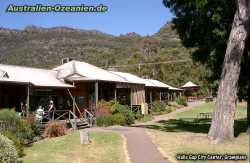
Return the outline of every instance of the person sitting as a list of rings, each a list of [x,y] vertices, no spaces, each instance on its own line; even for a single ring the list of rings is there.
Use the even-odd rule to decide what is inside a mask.
[[[39,106],[37,110],[36,111],[36,120],[40,122],[42,122],[45,112],[44,114],[44,108],[43,110],[42,106]]]

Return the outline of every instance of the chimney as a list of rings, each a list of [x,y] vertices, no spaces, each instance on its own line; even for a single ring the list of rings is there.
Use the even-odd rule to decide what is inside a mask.
[[[71,57],[65,57],[67,58],[63,58],[61,61],[62,65],[63,64],[67,63],[73,60]]]

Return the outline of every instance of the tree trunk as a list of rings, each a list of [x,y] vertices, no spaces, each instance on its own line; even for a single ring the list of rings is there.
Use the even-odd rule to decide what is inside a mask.
[[[248,18],[249,17],[248,10],[248,0],[238,0],[237,3],[238,4],[233,23],[227,46],[226,52],[224,60],[222,73],[217,98],[216,107],[213,114],[212,123],[209,131],[208,136],[210,140],[214,140],[215,142],[219,142],[223,141],[227,139],[234,139],[234,123],[237,95],[238,82],[240,71],[241,64],[245,47],[245,43],[247,38],[247,34]]]
[[[250,135],[250,78],[249,81],[248,85],[247,100],[247,127],[248,125],[247,133],[249,133]]]

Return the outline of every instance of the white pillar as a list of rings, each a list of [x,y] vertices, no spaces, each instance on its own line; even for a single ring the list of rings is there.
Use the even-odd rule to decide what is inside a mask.
[[[117,101],[117,90],[115,86],[114,95],[114,100]]]

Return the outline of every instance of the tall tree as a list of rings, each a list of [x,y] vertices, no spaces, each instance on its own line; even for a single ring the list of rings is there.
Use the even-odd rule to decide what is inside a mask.
[[[248,34],[247,30],[249,27],[249,22],[248,20],[250,16],[248,7],[250,1],[246,0],[237,0],[237,8],[235,14],[231,31],[227,45],[223,68],[221,76],[220,84],[217,97],[216,108],[214,112],[211,126],[208,135],[209,138],[213,140],[220,141],[226,139],[234,139],[234,122],[236,106],[237,96],[238,83],[239,79],[241,64],[245,48],[245,44],[247,39]]]
[[[164,4],[171,9],[171,11],[175,13],[176,17],[173,22],[184,45],[188,47],[197,47],[193,54],[194,59],[206,63],[214,72],[213,77],[218,78],[219,70],[222,65],[222,60],[224,57],[224,60],[221,77],[216,106],[213,116],[211,127],[208,135],[210,139],[219,141],[227,139],[232,139],[234,136],[234,119],[237,96],[238,82],[242,60],[245,49],[245,43],[248,36],[249,22],[249,0],[240,0],[236,1],[230,0],[214,0],[206,1],[208,0],[192,1],[170,0],[163,0]],[[233,16],[232,13],[236,13]]]
[[[250,102],[250,79],[249,81],[248,85],[249,83],[248,87],[247,100],[248,105],[247,106],[247,123],[248,127],[247,131],[250,135],[250,104],[249,106]]]

